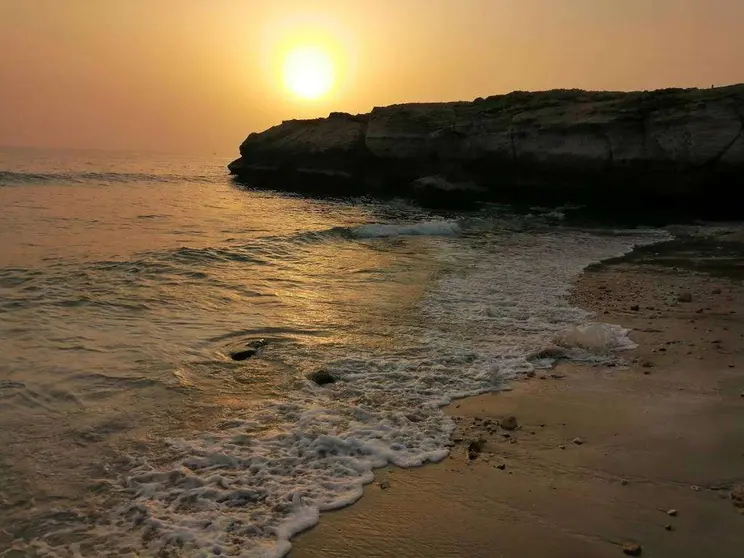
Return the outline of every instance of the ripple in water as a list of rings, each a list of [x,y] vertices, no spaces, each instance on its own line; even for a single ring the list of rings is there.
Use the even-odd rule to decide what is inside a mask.
[[[292,535],[316,523],[321,512],[355,502],[376,468],[391,463],[405,468],[445,458],[453,425],[440,408],[453,398],[500,389],[504,383],[533,369],[529,355],[572,327],[590,322],[590,316],[566,303],[571,282],[586,265],[662,239],[662,234],[639,231],[608,235],[545,225],[542,220],[489,214],[436,216],[406,206],[312,200],[240,191],[216,177],[209,187],[164,180],[157,186],[112,181],[94,202],[86,201],[90,186],[69,181],[63,186],[11,188],[8,218],[0,227],[36,245],[35,251],[9,251],[0,264],[0,439],[3,475],[0,492],[9,514],[3,524],[20,556],[103,557],[133,554],[173,556],[282,556],[288,552]],[[93,224],[76,206],[65,210],[64,220],[50,220],[54,242],[44,240],[37,225],[25,233],[29,196],[48,213],[61,198],[91,202],[102,219]],[[229,354],[266,339],[252,358],[236,363]],[[308,373],[322,369],[336,380],[322,387],[307,379]],[[136,222],[129,239],[120,231]],[[77,242],[82,237],[90,244],[85,252]],[[121,233],[107,237],[108,227]]]

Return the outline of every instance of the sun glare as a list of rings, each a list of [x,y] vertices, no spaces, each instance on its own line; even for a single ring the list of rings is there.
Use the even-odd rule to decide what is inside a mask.
[[[323,50],[316,47],[305,46],[296,48],[287,54],[283,66],[283,78],[286,89],[294,95],[304,100],[313,100],[324,96],[330,91],[334,83],[334,65],[330,56]]]

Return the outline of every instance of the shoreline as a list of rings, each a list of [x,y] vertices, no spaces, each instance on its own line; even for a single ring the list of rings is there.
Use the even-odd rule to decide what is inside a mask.
[[[629,327],[638,348],[618,354],[627,360],[627,369],[563,362],[533,378],[515,381],[509,390],[459,400],[444,409],[458,425],[451,454],[441,462],[414,469],[386,468],[376,471],[376,482],[365,487],[364,497],[353,506],[324,514],[318,526],[294,538],[290,558],[358,556],[568,556],[617,557],[639,545],[644,556],[701,556],[715,545],[716,558],[741,556],[739,533],[744,521],[740,491],[744,478],[744,351],[738,348],[744,335],[744,286],[740,279],[741,243],[711,239],[705,242],[674,241],[589,267],[576,281],[570,301],[595,313],[595,320]],[[510,414],[517,418],[519,429],[506,431],[497,424]]]

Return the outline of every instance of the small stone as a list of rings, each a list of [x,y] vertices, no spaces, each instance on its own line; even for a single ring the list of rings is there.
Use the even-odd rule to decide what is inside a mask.
[[[312,381],[321,386],[329,384],[336,382],[336,378],[328,372],[322,369],[313,372],[308,375],[307,378]]]
[[[668,516],[675,517],[676,517],[678,512],[677,511],[676,509],[670,509],[666,512]]]
[[[735,485],[729,494],[730,499],[736,508],[744,509],[744,485]]]
[[[685,293],[680,293],[677,297],[677,301],[680,302],[684,303],[688,303],[692,302],[692,294],[688,292],[683,292]]]
[[[496,466],[497,469],[502,470],[502,471],[506,469],[506,465],[504,464],[500,464]]]
[[[649,361],[643,361],[642,363],[642,367],[647,368],[651,368],[654,366],[653,362]]]
[[[628,483],[629,482],[625,479],[622,479],[621,481],[621,485],[626,486]]]
[[[470,442],[467,452],[469,460],[475,460],[479,455],[482,450],[484,443],[482,440],[475,440]]]
[[[633,543],[625,543],[622,548],[624,554],[630,556],[635,556],[633,557],[641,556],[642,552],[642,548],[639,544]]]
[[[388,480],[386,479],[379,482],[379,485],[382,490],[387,490],[389,487],[390,489],[390,484]]]
[[[566,448],[565,444],[561,444],[558,447],[560,448],[558,449],[565,450]]]
[[[712,294],[717,295],[722,293],[722,290],[719,288],[715,288],[714,290],[713,288]]]
[[[229,354],[233,361],[243,361],[254,356],[257,352],[257,349],[246,349],[248,350],[239,351]]]
[[[700,487],[695,485],[692,485],[690,488],[694,491],[698,492],[700,491]]]
[[[582,445],[586,442],[585,441],[584,439],[580,437],[577,437],[573,439],[572,442],[577,445]]]
[[[665,528],[666,531],[673,531],[673,526],[670,524],[665,524],[664,528]]]
[[[630,307],[631,312],[632,311],[638,311],[640,310],[640,306],[638,305],[634,305]]]
[[[503,429],[511,431],[518,429],[518,425],[517,418],[512,415],[510,415],[505,417],[500,421],[500,425]]]

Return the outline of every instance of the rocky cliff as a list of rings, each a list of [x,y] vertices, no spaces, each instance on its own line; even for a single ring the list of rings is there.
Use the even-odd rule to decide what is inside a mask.
[[[467,102],[408,104],[376,108],[368,115],[333,113],[325,119],[287,121],[264,132],[250,135],[240,147],[241,157],[228,166],[239,180],[254,186],[333,195],[368,195],[409,197],[440,205],[459,205],[462,201],[485,200],[549,204],[577,202],[605,208],[690,210],[694,213],[742,216],[744,195],[744,84],[707,90],[679,89],[627,93],[562,90],[534,93],[518,92]]]

